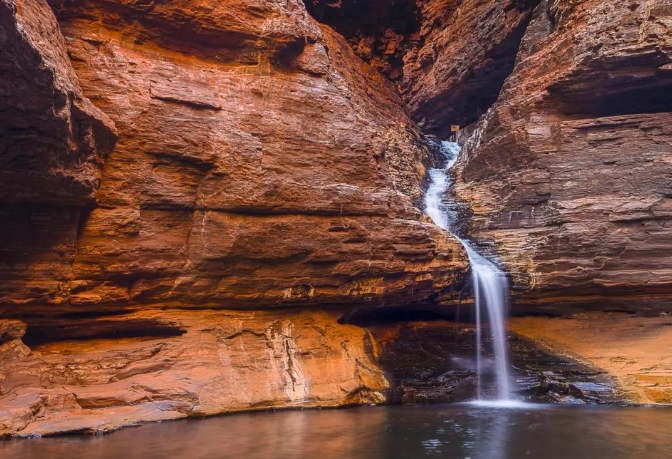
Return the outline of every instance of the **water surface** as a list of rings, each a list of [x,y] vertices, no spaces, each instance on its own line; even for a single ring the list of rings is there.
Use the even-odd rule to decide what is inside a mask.
[[[140,458],[163,459],[257,458],[318,459],[403,459],[431,458],[512,459],[528,458],[551,459],[672,459],[672,408],[592,407],[532,407],[515,409],[479,407],[468,405],[406,405],[385,407],[366,407],[337,410],[314,410],[243,414],[206,419],[168,422],[125,429],[105,436],[71,437],[0,441],[0,458],[7,459],[131,459]]]

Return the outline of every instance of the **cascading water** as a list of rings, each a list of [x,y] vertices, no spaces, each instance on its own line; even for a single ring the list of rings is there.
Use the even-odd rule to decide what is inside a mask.
[[[456,235],[454,228],[457,218],[457,212],[444,200],[444,195],[452,183],[448,176],[448,172],[455,163],[461,148],[456,142],[441,142],[441,150],[448,160],[444,169],[430,169],[431,183],[425,196],[426,213],[430,216],[436,225],[450,232],[463,245],[467,252],[472,271],[476,316],[477,338],[477,363],[478,383],[477,392],[479,400],[483,400],[482,383],[482,338],[481,313],[483,305],[487,311],[492,339],[497,387],[497,402],[511,402],[510,387],[510,380],[505,331],[505,313],[508,294],[508,283],[505,275],[496,265],[479,254],[470,242]]]

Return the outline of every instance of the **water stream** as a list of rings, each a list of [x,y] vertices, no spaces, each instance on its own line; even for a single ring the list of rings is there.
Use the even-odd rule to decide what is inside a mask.
[[[511,396],[510,379],[505,330],[505,318],[508,295],[508,282],[505,275],[495,264],[479,254],[470,242],[456,234],[457,213],[445,198],[446,192],[453,183],[449,176],[449,171],[455,163],[461,148],[459,144],[451,142],[441,142],[441,150],[446,158],[445,168],[429,170],[431,183],[425,196],[425,211],[432,219],[436,225],[450,232],[464,247],[467,252],[471,267],[473,281],[477,334],[477,368],[478,378],[477,395],[480,402],[487,400],[482,387],[483,375],[483,365],[482,314],[486,311],[493,345],[493,349],[497,387],[495,402],[506,405],[513,403]]]

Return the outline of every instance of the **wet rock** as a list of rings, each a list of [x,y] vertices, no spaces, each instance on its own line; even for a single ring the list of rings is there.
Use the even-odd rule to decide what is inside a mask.
[[[538,343],[516,334],[510,334],[509,341],[511,356],[511,363],[515,369],[516,387],[516,393],[525,399],[533,402],[575,404],[606,404],[625,403],[626,399],[620,391],[618,385],[613,376],[598,368],[585,364],[578,360],[544,348]]]
[[[388,377],[391,387],[387,392],[389,403],[457,402],[476,399],[476,334],[473,324],[441,321],[381,325],[368,327],[381,346],[378,361]],[[618,386],[612,377],[603,371],[572,358],[549,351],[533,341],[511,333],[508,341],[510,347],[514,396],[526,401],[546,403],[581,404],[598,404],[623,403],[627,400],[618,390]],[[494,364],[490,350],[490,339],[486,331],[484,338],[484,348],[486,352],[483,359],[482,390],[486,398],[495,392]]]
[[[617,390],[614,397],[631,403],[668,404],[672,394],[672,375],[670,370],[672,359],[669,344],[672,334],[671,322],[668,316],[644,317],[632,314],[595,312],[578,314],[571,318],[527,317],[514,318],[510,322],[512,329],[521,335],[539,344],[551,354],[560,353],[581,361],[603,375],[597,379],[578,381],[584,384],[574,384],[581,391],[601,398],[605,382],[600,379],[607,375],[615,380]],[[551,367],[554,377],[562,374],[563,367]]]
[[[472,399],[475,393],[476,375],[473,360],[475,349],[473,342],[473,328],[467,328],[448,322],[418,322],[405,324],[375,325],[367,327],[381,346],[379,362],[390,380],[391,387],[388,393],[388,402],[399,403],[454,402]]]

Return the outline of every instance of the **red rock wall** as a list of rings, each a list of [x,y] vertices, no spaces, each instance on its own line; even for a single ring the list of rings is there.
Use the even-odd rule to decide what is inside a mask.
[[[430,151],[391,83],[357,58],[344,38],[310,18],[302,2],[257,0],[140,2],[129,0],[53,0],[50,6],[38,0],[0,1],[0,89],[5,94],[0,107],[0,231],[0,435],[109,430],[133,422],[287,406],[331,406],[384,401],[388,382],[376,363],[376,343],[360,328],[336,323],[345,312],[376,307],[447,305],[458,296],[467,266],[460,245],[429,223],[418,208]],[[606,297],[634,298],[640,311],[652,299],[664,305],[672,285],[671,176],[671,55],[669,2],[653,0],[631,5],[598,1],[547,2],[519,1],[434,0],[419,3],[424,20],[417,47],[405,56],[403,95],[414,118],[429,131],[444,135],[448,125],[470,123],[496,98],[496,104],[479,122],[458,166],[457,191],[473,210],[472,235],[496,242],[498,254],[513,277],[518,304],[604,301]]]
[[[532,7],[539,1],[457,0],[431,0],[421,2],[422,24],[419,41],[420,45],[413,48],[404,57],[403,94],[414,119],[426,131],[443,138],[449,137],[451,125],[465,126],[476,121],[495,101],[505,79],[512,71],[518,46],[532,15]]]
[[[19,202],[17,187],[1,191],[9,197],[0,210],[0,436],[105,431],[137,422],[267,408],[330,406],[384,401],[388,382],[376,363],[375,343],[364,329],[336,322],[346,312],[360,308],[448,303],[456,297],[467,267],[460,245],[429,223],[417,208],[430,151],[389,82],[356,57],[343,38],[312,20],[299,0],[173,1],[165,2],[101,1],[52,2],[60,24],[44,2],[25,0],[25,6],[0,17],[3,32],[24,23],[48,25],[44,30],[6,36],[12,56],[38,36],[31,73],[46,72],[49,85],[26,85],[25,91],[39,91],[41,107],[20,106],[20,99],[8,98],[13,110],[35,125],[25,125],[37,144],[49,142],[60,181],[42,180],[31,166],[20,184],[32,193],[30,206]],[[66,93],[74,114],[53,110],[49,91]],[[15,86],[16,71],[3,69],[2,80]],[[91,147],[83,157],[81,143]]]
[[[628,303],[630,308],[646,308],[652,295],[664,294],[656,303],[666,306],[672,286],[672,198],[670,194],[672,119],[672,75],[669,70],[672,60],[672,9],[668,2],[654,0],[631,5],[620,2],[584,2],[543,2],[536,10],[534,19],[526,33],[513,74],[509,77],[493,109],[480,122],[460,165],[459,194],[470,202],[475,215],[472,225],[474,234],[497,242],[499,254],[513,277],[522,302],[588,302],[594,305]]]
[[[31,347],[22,344],[25,325],[17,321],[0,321],[0,435],[32,436],[65,433],[86,433],[103,432],[143,422],[204,416],[229,412],[283,408],[327,407],[382,402],[389,384],[376,362],[375,342],[367,332],[359,327],[338,324],[334,315],[312,312],[281,314],[267,312],[177,311],[144,310],[133,314],[97,319],[81,318],[74,324],[92,330],[106,328],[116,339],[62,340],[75,325],[55,322],[28,325],[39,330],[40,336],[24,337]],[[49,341],[55,331],[60,334],[58,341]],[[133,326],[145,336],[133,336]],[[40,344],[31,342],[37,338],[48,341]]]
[[[79,79],[72,66],[54,14],[46,1],[0,1],[0,235],[0,303],[19,303],[49,298],[53,302],[63,301],[63,286],[72,276],[71,265],[74,255],[79,223],[86,210],[95,206],[97,189],[100,183],[101,169],[107,153],[113,148],[117,135],[113,121],[84,96]]]
[[[6,231],[16,235],[7,247],[15,261],[0,288],[3,301],[11,311],[11,304],[92,306],[109,304],[138,305],[155,302],[235,308],[327,304],[408,304],[451,295],[457,270],[465,268],[457,245],[423,220],[413,203],[419,201],[428,152],[390,84],[355,57],[342,38],[311,20],[301,2],[242,1],[224,5],[175,1],[148,6],[143,2],[54,2],[73,64],[85,94],[116,123],[119,139],[105,161],[96,209],[86,213],[71,211],[52,220],[53,209],[8,210],[15,218]],[[54,233],[45,235],[39,219]]]
[[[93,206],[100,177],[100,171],[105,155],[113,146],[116,136],[114,123],[84,96],[77,76],[67,55],[66,46],[53,13],[46,1],[32,0],[2,0],[0,7],[0,203],[48,203],[52,205]]]

